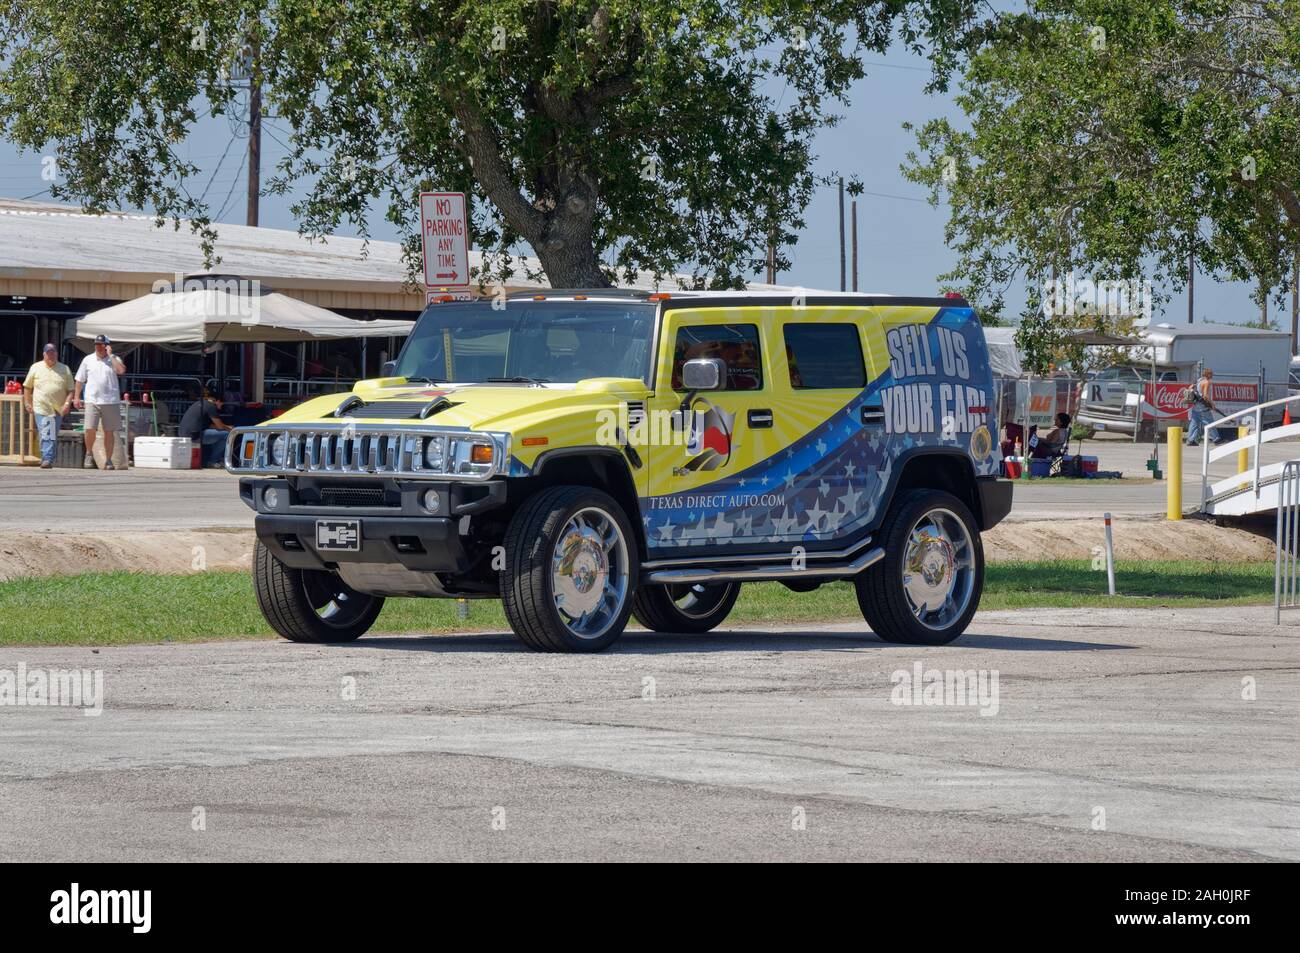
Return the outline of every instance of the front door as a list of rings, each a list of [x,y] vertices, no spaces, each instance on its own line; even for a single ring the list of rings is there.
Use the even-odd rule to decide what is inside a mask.
[[[648,544],[666,556],[741,540],[750,541],[753,504],[774,487],[767,475],[749,485],[741,471],[777,452],[772,377],[767,346],[757,309],[710,309],[706,311],[668,310],[653,397],[646,404],[643,492]],[[682,386],[682,365],[695,358],[719,358],[726,364],[721,389],[689,395]]]

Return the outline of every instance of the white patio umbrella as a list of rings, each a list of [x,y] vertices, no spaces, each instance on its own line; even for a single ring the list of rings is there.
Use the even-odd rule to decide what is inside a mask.
[[[101,333],[115,343],[148,343],[152,344],[288,342],[369,337],[407,336],[414,322],[395,320],[356,320],[265,288],[259,282],[213,276],[186,280],[180,289],[155,292],[91,313],[76,321],[72,336],[86,341]]]

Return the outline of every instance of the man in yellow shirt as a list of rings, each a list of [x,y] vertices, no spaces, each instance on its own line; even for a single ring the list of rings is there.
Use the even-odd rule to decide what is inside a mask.
[[[28,411],[34,413],[40,438],[41,456],[41,468],[52,468],[57,446],[57,440],[62,418],[68,413],[74,384],[73,376],[69,368],[57,360],[57,349],[51,342],[44,345],[43,360],[31,366],[24,383],[24,402]]]

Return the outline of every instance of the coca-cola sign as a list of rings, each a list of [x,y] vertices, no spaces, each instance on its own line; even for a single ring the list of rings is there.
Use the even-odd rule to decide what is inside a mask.
[[[1190,384],[1186,382],[1158,382],[1144,384],[1142,419],[1169,421],[1186,420],[1188,416],[1188,406],[1184,404],[1183,396]],[[1216,382],[1211,384],[1211,400],[1221,412],[1230,413],[1252,406],[1258,402],[1258,384],[1251,382]]]

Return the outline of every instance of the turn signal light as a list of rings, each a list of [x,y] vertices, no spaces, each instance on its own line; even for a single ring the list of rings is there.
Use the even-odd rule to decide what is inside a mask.
[[[548,444],[548,437],[529,437],[522,439],[522,446],[544,446]]]
[[[490,464],[493,460],[493,446],[488,444],[476,444],[472,447],[470,459],[472,463],[479,464]]]

